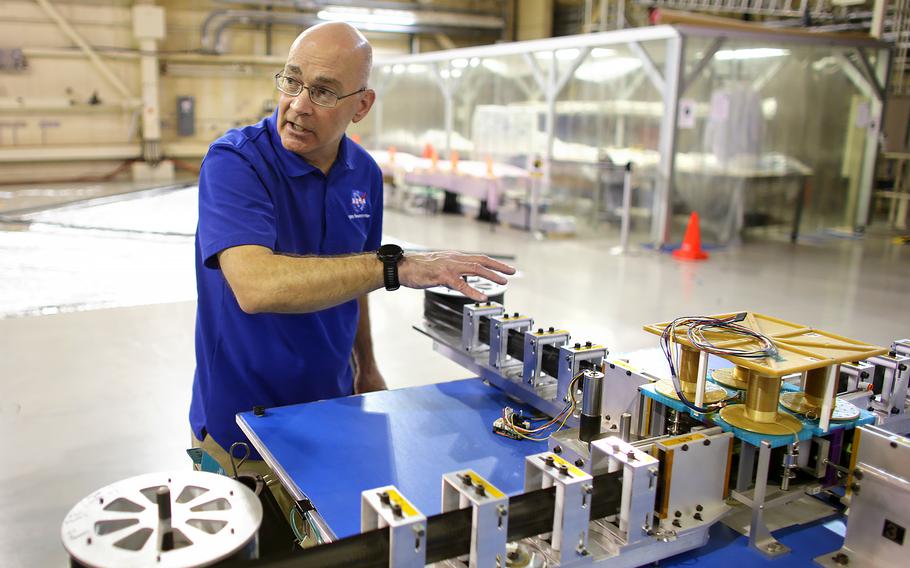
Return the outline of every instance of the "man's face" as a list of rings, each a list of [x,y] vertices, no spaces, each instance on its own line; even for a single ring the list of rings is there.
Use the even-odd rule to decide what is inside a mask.
[[[349,123],[361,120],[368,112],[374,97],[371,90],[338,100],[334,109],[317,105],[309,99],[309,90],[305,89],[298,95],[293,97],[284,93],[280,93],[277,126],[283,146],[288,150],[298,154],[317,167],[330,166],[336,155],[339,141]],[[342,96],[365,87],[362,60],[330,43],[313,40],[306,40],[294,45],[289,55],[287,63],[282,73],[309,87],[322,87]]]

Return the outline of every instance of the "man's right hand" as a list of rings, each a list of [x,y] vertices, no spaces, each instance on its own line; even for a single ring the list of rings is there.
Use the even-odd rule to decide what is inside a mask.
[[[407,253],[399,264],[399,280],[402,285],[410,288],[423,289],[441,285],[462,293],[473,300],[480,302],[489,300],[486,295],[468,285],[462,276],[478,276],[500,284],[506,284],[507,280],[502,274],[513,275],[516,268],[483,255],[468,255],[452,251],[426,253]]]

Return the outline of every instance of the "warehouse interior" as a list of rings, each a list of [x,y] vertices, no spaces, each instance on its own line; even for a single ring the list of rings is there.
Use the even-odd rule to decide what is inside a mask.
[[[898,566],[910,520],[909,329],[899,309],[910,290],[910,59],[910,0],[189,0],[6,0],[0,6],[0,353],[4,365],[0,433],[7,454],[0,478],[0,566],[390,565],[491,566],[784,565]],[[472,317],[473,301],[438,287],[369,293],[374,355],[389,390],[264,413],[288,422],[256,430],[251,404],[241,427],[298,504],[288,524],[267,529],[262,506],[233,506],[218,529],[188,529],[179,497],[166,524],[157,516],[105,529],[112,513],[89,503],[162,472],[195,475],[188,415],[194,382],[197,287],[194,263],[202,162],[216,138],[272,115],[282,95],[274,82],[298,33],[323,22],[348,22],[372,44],[374,105],[345,135],[373,157],[383,178],[382,243],[397,243],[407,255],[448,250],[491,256],[518,269],[495,293],[501,308]],[[442,531],[439,476],[469,469],[476,495],[443,478],[457,505],[482,511],[496,485],[512,500],[509,539],[478,521]],[[516,425],[494,435],[493,420],[507,404],[554,420],[543,441]],[[540,483],[560,494],[543,516],[548,528],[512,535]],[[368,490],[393,485],[424,514],[394,514]],[[700,344],[666,321],[712,316],[709,326]],[[568,385],[545,365],[543,346],[571,360]],[[456,330],[433,319],[432,302],[455,301]],[[468,325],[503,323],[502,358],[494,363],[494,326],[469,338]],[[787,393],[815,391],[813,411],[791,412]],[[593,511],[564,504],[588,479]],[[739,391],[711,377],[723,367],[745,373]],[[540,453],[565,464],[570,473],[534,469]],[[671,373],[661,348],[667,343],[688,361]],[[136,546],[114,540],[147,523],[151,527]],[[189,477],[188,486],[219,491],[221,482]],[[649,459],[654,487],[633,483]],[[629,516],[644,502],[648,520],[640,531]],[[753,422],[737,422],[728,411],[739,406]],[[512,335],[524,337],[524,354],[512,352]],[[597,435],[582,432],[593,407]],[[734,327],[751,339],[722,339]],[[602,346],[596,361],[581,351]],[[796,432],[773,428],[796,422]]]

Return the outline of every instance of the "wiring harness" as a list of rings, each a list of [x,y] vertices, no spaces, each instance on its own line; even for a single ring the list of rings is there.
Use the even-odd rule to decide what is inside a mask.
[[[777,347],[767,336],[739,324],[747,317],[746,311],[724,318],[716,318],[704,316],[687,316],[676,318],[665,327],[660,338],[661,349],[667,359],[674,388],[680,401],[696,412],[707,414],[715,412],[724,407],[726,403],[722,401],[713,405],[699,406],[688,400],[683,393],[678,374],[681,349],[677,339],[678,330],[686,329],[686,336],[690,343],[698,350],[725,357],[737,357],[750,359],[779,358]],[[720,332],[729,337],[724,340],[743,338],[753,339],[759,343],[758,348],[719,347],[706,337],[706,333],[712,331]]]
[[[516,434],[518,438],[534,441],[545,441],[558,432],[564,427],[569,417],[573,415],[578,405],[576,394],[578,381],[584,374],[579,372],[572,380],[567,390],[568,401],[562,411],[545,423],[539,426],[523,425],[522,423],[534,422],[525,418],[517,417],[515,412],[510,406],[503,409],[502,419],[507,431]]]

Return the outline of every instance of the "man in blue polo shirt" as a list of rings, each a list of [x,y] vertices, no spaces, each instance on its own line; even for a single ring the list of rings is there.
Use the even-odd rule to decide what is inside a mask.
[[[344,135],[348,124],[365,118],[376,96],[368,87],[372,56],[368,41],[350,25],[336,22],[318,25],[303,32],[292,44],[285,68],[274,77],[281,96],[274,114],[256,125],[230,131],[211,145],[202,165],[199,184],[199,221],[196,238],[196,266],[198,301],[196,331],[196,367],[190,415],[194,446],[204,448],[227,469],[227,451],[234,442],[247,441],[234,420],[236,413],[258,406],[275,407],[387,388],[373,357],[366,294],[379,288],[450,286],[481,302],[486,297],[466,284],[462,275],[477,275],[502,283],[515,269],[483,256],[470,256],[452,252],[404,255],[392,244],[381,248],[383,194],[381,171],[368,154]],[[251,468],[266,473],[263,462],[255,462]]]

